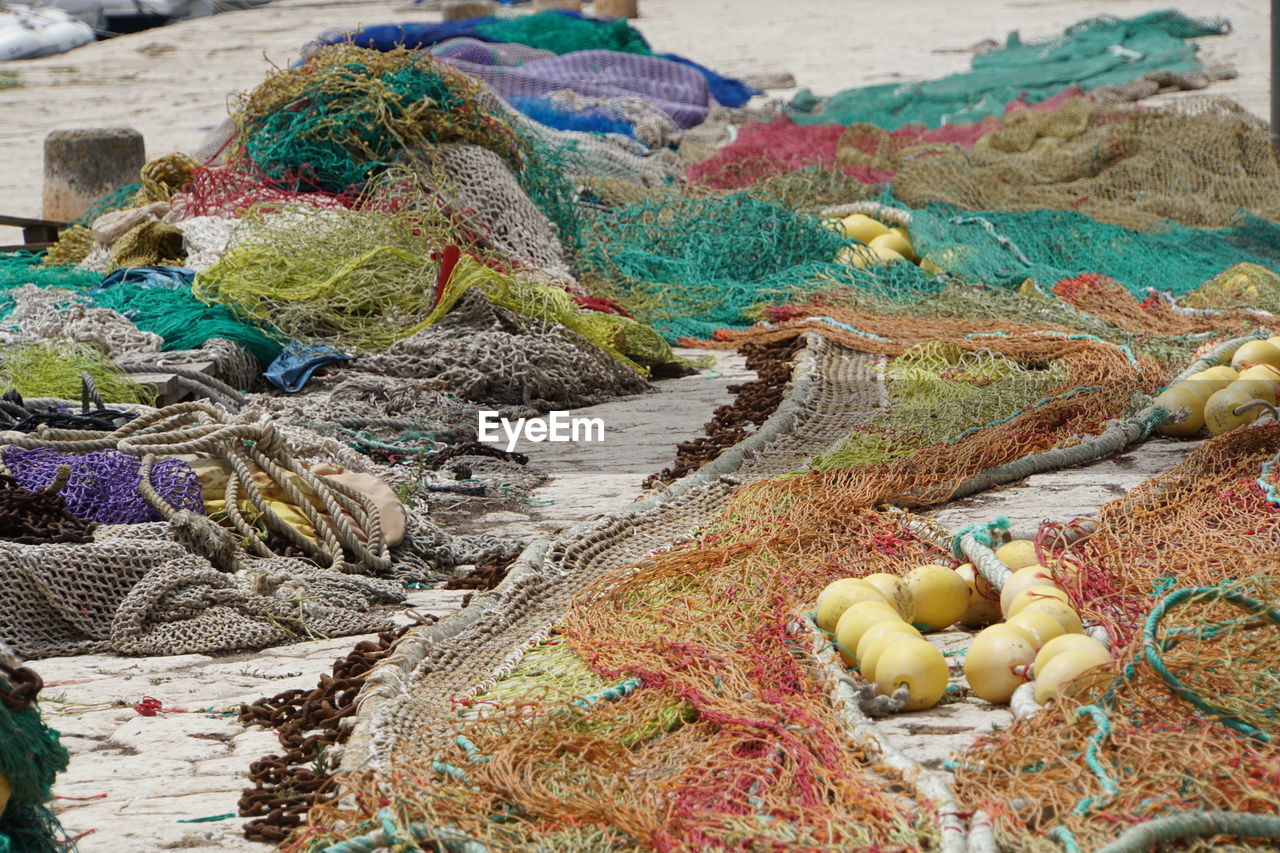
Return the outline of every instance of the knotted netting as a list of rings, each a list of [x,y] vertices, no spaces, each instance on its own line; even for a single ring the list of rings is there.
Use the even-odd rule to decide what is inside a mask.
[[[1274,667],[1274,651],[1280,627],[1280,584],[1274,574],[1280,506],[1267,475],[1280,447],[1280,431],[1272,424],[1237,431],[1206,442],[1177,466],[1102,508],[1092,531],[1069,548],[1042,548],[1045,558],[1066,567],[1067,589],[1083,613],[1106,624],[1119,642],[1111,685],[1096,685],[998,733],[984,736],[959,760],[957,795],[993,814],[1000,842],[1021,849],[1095,849],[1115,837],[1118,828],[1186,813],[1224,811],[1240,813],[1230,829],[1237,836],[1262,835],[1262,822],[1250,824],[1250,813],[1272,820],[1276,811],[1280,690]]]

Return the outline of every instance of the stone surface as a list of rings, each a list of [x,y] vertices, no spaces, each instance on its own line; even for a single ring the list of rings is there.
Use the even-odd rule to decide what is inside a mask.
[[[79,217],[99,198],[119,188],[139,181],[139,170],[145,162],[145,144],[141,134],[131,128],[108,127],[104,128],[82,128],[53,131],[44,140],[43,218],[54,221],[70,221]]]

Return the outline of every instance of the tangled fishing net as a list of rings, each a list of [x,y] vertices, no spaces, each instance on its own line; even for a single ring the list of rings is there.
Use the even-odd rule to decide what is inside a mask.
[[[1172,10],[1148,13],[1128,20],[1101,16],[1068,27],[1060,36],[1037,43],[1023,43],[1016,32],[1009,35],[1005,47],[974,56],[971,70],[935,80],[903,84],[895,83],[845,90],[821,102],[805,89],[793,101],[792,117],[799,123],[871,124],[889,131],[913,122],[932,128],[945,124],[969,124],[1001,113],[1007,104],[1021,97],[1036,103],[1076,84],[1087,90],[1131,82],[1150,72],[1194,73],[1203,71],[1192,38],[1224,34],[1230,30],[1225,21],[1194,20]]]
[[[21,665],[8,646],[0,642],[0,735],[0,774],[7,780],[6,807],[0,814],[0,850],[15,853],[55,853],[69,843],[56,818],[46,805],[53,800],[52,789],[56,774],[67,768],[69,756],[57,733],[42,721],[37,702],[44,683],[35,672]]]
[[[41,491],[53,483],[61,466],[67,466],[71,472],[70,477],[59,491],[69,512],[78,517],[105,524],[134,524],[162,520],[160,513],[145,500],[139,490],[141,460],[113,450],[104,450],[81,454],[61,454],[46,448],[23,449],[9,446],[0,456],[0,460],[21,486],[31,491]],[[178,459],[165,459],[152,466],[149,477],[151,486],[162,499],[174,507],[204,514],[200,483],[190,465]]]
[[[1113,684],[1101,684],[1001,732],[983,737],[963,758],[957,774],[957,794],[993,814],[1001,842],[1026,849],[1098,848],[1125,826],[1173,814],[1219,810],[1274,816],[1278,803],[1274,778],[1278,761],[1276,708],[1280,698],[1272,658],[1280,623],[1280,587],[1271,569],[1276,558],[1278,511],[1274,491],[1265,489],[1265,472],[1280,448],[1280,432],[1274,424],[1235,432],[1205,443],[1177,466],[1101,509],[1095,530],[1070,548],[1046,550],[1046,557],[1071,567],[1070,594],[1084,612],[1105,624],[1119,641]],[[1238,834],[1248,838],[1247,819]]]
[[[514,165],[521,162],[521,144],[513,129],[487,101],[484,85],[428,55],[401,49],[384,53],[346,45],[319,47],[301,67],[274,72],[242,101],[234,115],[239,131],[235,148],[275,182],[289,176],[312,185],[307,188],[339,193],[362,186],[377,173],[394,164],[403,152],[448,142],[466,142],[490,149]]]
[[[63,399],[79,399],[83,384],[82,376],[87,375],[104,401],[122,403],[140,403],[150,400],[151,392],[132,380],[114,363],[93,347],[66,342],[39,341],[7,345],[0,356],[0,387],[15,390],[24,397],[47,397]]]
[[[1280,220],[1280,168],[1272,155],[1266,125],[1229,100],[1209,99],[1157,108],[1108,108],[1077,98],[1056,111],[1012,113],[1004,127],[984,136],[969,150],[943,146],[915,150],[903,157],[891,182],[896,197],[915,208],[939,201],[970,210],[1029,211],[1076,210],[1100,222],[1157,232],[1165,220],[1203,228],[1223,228],[1235,225],[1242,210],[1271,221]]]

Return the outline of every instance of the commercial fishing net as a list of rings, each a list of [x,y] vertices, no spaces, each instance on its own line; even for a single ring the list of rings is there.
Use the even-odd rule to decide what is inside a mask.
[[[969,151],[944,145],[909,151],[901,159],[891,182],[896,197],[916,208],[938,201],[971,210],[1025,211],[1076,210],[1100,222],[1137,229],[1156,230],[1167,220],[1191,226],[1219,229],[1234,225],[1242,210],[1272,222],[1280,218],[1280,168],[1271,152],[1267,125],[1232,102],[1221,99],[1186,101],[1163,108],[1113,108],[1074,98],[1055,111],[1020,111],[1007,118],[1005,127],[983,136]]]
[[[1045,555],[1067,567],[1070,593],[1082,612],[1102,621],[1119,641],[1112,685],[1101,684],[980,741],[960,760],[956,793],[968,802],[991,812],[1001,843],[1021,849],[1097,849],[1131,824],[1191,812],[1219,810],[1239,813],[1231,833],[1242,839],[1263,834],[1263,822],[1250,823],[1249,814],[1273,817],[1277,809],[1277,706],[1280,702],[1273,657],[1280,624],[1280,587],[1273,571],[1277,555],[1278,507],[1265,475],[1280,448],[1280,430],[1274,424],[1240,430],[1205,443],[1177,466],[1101,509],[1095,530],[1069,549],[1046,549]]]
[[[1032,103],[1043,100],[1075,84],[1086,90],[1130,82],[1149,72],[1195,73],[1203,70],[1190,39],[1227,33],[1229,28],[1225,21],[1196,20],[1174,11],[1160,11],[1128,19],[1099,17],[1070,26],[1060,35],[1042,42],[1023,42],[1015,32],[1010,34],[1004,47],[973,57],[970,70],[935,80],[902,84],[897,83],[845,90],[821,102],[805,89],[796,98],[791,115],[798,123],[871,124],[892,131],[910,122],[933,128],[945,124],[968,124],[1003,112],[1005,105],[1022,96]]]
[[[87,375],[103,401],[121,403],[141,403],[151,400],[151,391],[129,378],[116,364],[109,360],[97,349],[87,345],[48,341],[37,341],[7,345],[0,354],[0,387],[6,390],[12,389],[24,397],[41,398],[80,399],[84,383],[82,376]]]
[[[487,101],[484,84],[427,55],[400,50],[383,53],[345,45],[318,48],[303,66],[273,73],[241,102],[234,116],[240,131],[234,147],[272,179],[294,178],[307,187],[338,194],[360,186],[396,161],[401,154],[434,143],[467,142],[488,148],[514,164],[520,163],[521,145],[513,129]]]
[[[1103,429],[1108,418],[1127,413],[1144,374],[1119,347],[1092,339],[1045,336],[1005,323],[1005,337],[969,338],[965,325],[901,321],[899,340],[860,338],[863,351],[889,353],[941,369],[930,381],[967,387],[1057,361],[1043,387],[1053,398],[976,432],[957,422],[947,437],[893,459],[756,482],[703,482],[667,507],[672,516],[626,516],[583,531],[555,558],[556,594],[542,605],[535,575],[526,575],[518,635],[499,642],[513,651],[477,672],[436,674],[437,658],[423,659],[416,688],[383,713],[382,746],[401,745],[386,776],[353,781],[368,805],[392,789],[401,795],[379,817],[422,839],[470,839],[496,846],[572,843],[583,848],[624,847],[752,849],[761,845],[878,846],[936,844],[936,816],[882,796],[895,774],[849,740],[850,733],[827,700],[808,638],[795,619],[829,579],[880,570],[898,574],[943,556],[895,515],[874,509],[884,501],[929,505],[944,501],[970,476],[1035,452],[1072,444]],[[810,375],[814,391],[791,408],[797,434],[844,435],[872,415],[866,408],[844,408],[875,383],[843,372],[850,351],[830,347]],[[784,470],[800,467],[809,456],[772,448],[763,435],[757,452],[738,456]],[[341,811],[336,805],[321,812],[326,826],[343,819],[345,833],[374,816],[376,809]],[[944,342],[960,354],[930,360],[907,338],[914,333]],[[723,495],[722,509],[703,520],[697,508],[709,493]],[[566,585],[577,594],[562,616],[550,603],[567,594]],[[566,643],[588,669],[555,647]],[[833,327],[822,334],[835,340],[849,334]],[[996,405],[975,420],[1007,411]],[[673,540],[674,546],[651,553],[655,544]],[[455,712],[439,708],[451,697]]]
[[[912,211],[911,228],[912,240],[923,257],[964,280],[1017,287],[1030,278],[1046,290],[1061,280],[1091,273],[1109,276],[1141,299],[1153,291],[1183,297],[1234,264],[1245,262],[1280,271],[1280,255],[1277,251],[1278,226],[1263,219],[1244,215],[1229,227],[1214,229],[1193,228],[1169,223],[1143,231],[1101,223],[1073,210],[1039,210],[1023,212],[984,211],[970,212],[939,204]]]
[[[8,646],[0,642],[0,735],[0,775],[6,780],[5,809],[0,812],[0,849],[6,853],[54,853],[69,844],[56,818],[46,805],[53,800],[52,788],[56,775],[67,768],[69,756],[57,733],[43,721],[37,704],[43,683],[38,674],[21,664]]]

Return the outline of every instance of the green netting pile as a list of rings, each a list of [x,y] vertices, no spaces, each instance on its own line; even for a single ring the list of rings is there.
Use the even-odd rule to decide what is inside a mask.
[[[431,143],[466,142],[497,152],[515,166],[521,159],[521,143],[498,107],[485,95],[485,84],[428,55],[402,50],[379,52],[345,44],[318,48],[301,67],[273,73],[245,99],[234,116],[240,131],[236,156],[246,157],[272,181],[301,188],[340,192],[363,188],[367,181],[396,162],[402,153]]]
[[[96,305],[118,311],[131,319],[140,329],[160,335],[164,340],[164,351],[197,349],[211,338],[225,338],[239,343],[252,353],[263,366],[269,365],[283,350],[282,342],[270,336],[258,326],[238,319],[227,306],[205,304],[185,288],[174,289],[127,284],[117,284],[95,295]]]
[[[1171,223],[1158,230],[1140,231],[1103,224],[1074,211],[1043,210],[1030,212],[964,211],[945,205],[932,205],[912,213],[911,233],[918,252],[942,268],[965,279],[1013,287],[1032,277],[1043,287],[1085,273],[1100,273],[1116,280],[1136,296],[1145,296],[1149,288],[1181,297],[1235,263],[1250,262],[1280,272],[1280,227],[1257,217],[1244,216],[1235,227],[1215,230],[1192,228]]]
[[[67,751],[59,742],[58,733],[45,725],[35,705],[15,702],[16,708],[0,700],[0,773],[12,787],[7,805],[0,814],[0,853],[58,853],[73,846],[62,840],[64,836],[57,820],[44,804],[52,800],[52,787],[56,774],[67,767],[69,759]],[[0,692],[8,699],[9,681],[0,674]]]
[[[541,14],[505,19],[495,19],[478,24],[474,29],[475,34],[498,43],[515,43],[561,55],[584,50],[606,50],[652,56],[653,51],[640,33],[629,25],[626,19],[606,22],[568,15],[555,15]]]
[[[1154,71],[1190,73],[1201,70],[1195,47],[1187,39],[1227,33],[1226,22],[1194,20],[1175,11],[1161,11],[1126,19],[1101,17],[1076,24],[1054,39],[1039,43],[1023,43],[1015,32],[1009,36],[1005,48],[974,57],[971,70],[939,79],[909,84],[888,84],[844,90],[821,104],[806,89],[798,95],[791,118],[800,123],[826,122],[847,125],[864,122],[892,131],[911,122],[933,127],[976,122],[988,116],[1001,116],[1007,104],[1021,97],[1035,104],[1073,85],[1087,90],[1126,83]]]
[[[11,291],[29,284],[41,287],[54,287],[83,291],[96,286],[101,280],[101,274],[68,266],[50,267],[42,266],[42,256],[23,252],[6,255],[0,254],[0,319],[12,311],[13,303]]]
[[[644,202],[606,211],[593,220],[585,236],[580,263],[593,287],[622,302],[671,341],[684,337],[707,338],[719,328],[741,328],[752,323],[759,308],[805,294],[845,286],[889,290],[903,296],[926,293],[938,288],[931,277],[913,265],[896,265],[872,271],[858,269],[833,261],[840,250],[851,243],[817,220],[743,193],[718,197]]]

